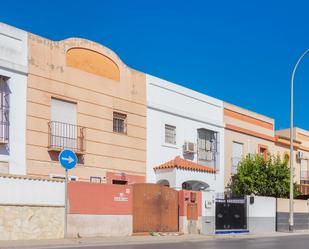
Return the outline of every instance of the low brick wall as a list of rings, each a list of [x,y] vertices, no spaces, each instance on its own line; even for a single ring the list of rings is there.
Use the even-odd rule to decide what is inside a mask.
[[[42,239],[50,239],[63,238],[64,230],[64,207],[40,206],[28,206],[6,205],[0,205],[0,240],[19,240]]]

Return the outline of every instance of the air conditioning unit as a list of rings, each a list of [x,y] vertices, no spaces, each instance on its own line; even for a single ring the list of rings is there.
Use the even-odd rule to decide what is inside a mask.
[[[190,154],[194,154],[195,152],[195,144],[191,142],[185,142],[184,147],[184,152]]]
[[[297,159],[300,160],[304,159],[304,153],[300,151],[298,151],[296,157],[297,155]]]

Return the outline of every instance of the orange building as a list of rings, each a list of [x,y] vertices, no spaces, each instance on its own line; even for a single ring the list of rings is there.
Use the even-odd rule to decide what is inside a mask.
[[[28,58],[27,107],[26,152],[27,174],[33,176],[43,176],[61,179],[64,175],[64,171],[58,162],[59,152],[63,149],[70,149],[76,152],[78,159],[77,167],[69,172],[71,180],[75,180],[123,184],[144,181],[146,169],[146,82],[145,75],[126,66],[115,53],[100,44],[79,38],[72,38],[60,41],[52,41],[33,34],[28,34]]]

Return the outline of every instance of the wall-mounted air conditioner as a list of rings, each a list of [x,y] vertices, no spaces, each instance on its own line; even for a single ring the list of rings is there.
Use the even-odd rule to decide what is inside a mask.
[[[300,151],[298,151],[296,155],[297,159],[297,160],[301,160],[304,159],[304,153]]]
[[[183,145],[184,153],[190,154],[194,154],[195,152],[195,144],[191,142],[185,142],[184,147]]]

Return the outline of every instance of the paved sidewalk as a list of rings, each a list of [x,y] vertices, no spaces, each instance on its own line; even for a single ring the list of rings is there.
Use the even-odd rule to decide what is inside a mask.
[[[254,238],[271,237],[290,236],[294,236],[308,234],[309,237],[309,231],[300,231],[302,232],[288,233],[282,233],[260,234],[259,235],[253,234],[238,234],[216,235],[190,235],[168,236],[138,236],[116,237],[107,237],[85,238],[52,239],[44,240],[29,240],[7,241],[0,241],[0,249],[9,249],[13,248],[17,249],[22,248],[28,249],[29,248],[49,248],[66,247],[68,248],[73,247],[96,246],[94,245],[101,246],[121,245],[136,244],[147,244],[170,243],[178,243],[191,241],[192,242],[203,241],[208,240],[237,239]]]

